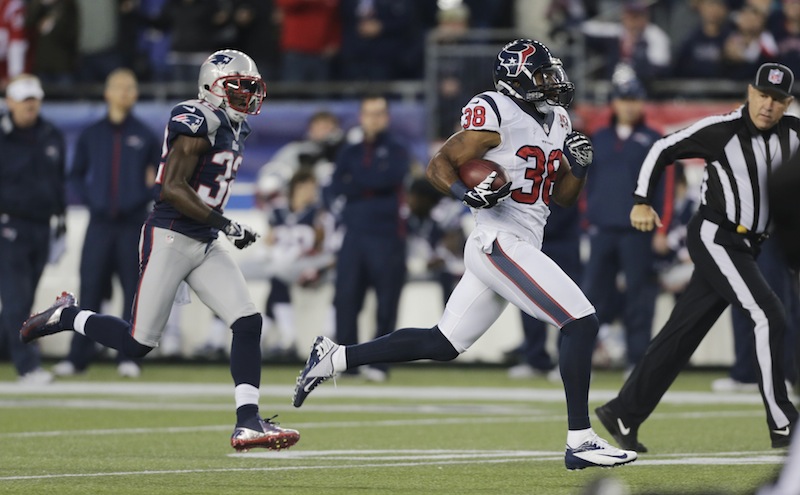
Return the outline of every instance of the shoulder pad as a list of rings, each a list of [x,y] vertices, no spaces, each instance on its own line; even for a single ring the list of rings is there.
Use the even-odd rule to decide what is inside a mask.
[[[188,100],[178,104],[172,109],[169,124],[170,130],[179,134],[194,136],[203,136],[211,134],[216,131],[220,124],[220,119],[216,114],[215,109],[204,102],[200,100]]]

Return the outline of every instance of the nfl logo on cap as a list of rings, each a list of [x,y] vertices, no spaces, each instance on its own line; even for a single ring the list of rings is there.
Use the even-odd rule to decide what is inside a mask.
[[[764,63],[758,70],[755,81],[755,88],[774,97],[784,99],[790,97],[794,80],[794,75],[792,71],[784,65],[776,63]]]

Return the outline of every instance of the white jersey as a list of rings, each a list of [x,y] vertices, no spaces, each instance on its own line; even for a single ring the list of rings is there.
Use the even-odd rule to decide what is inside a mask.
[[[549,215],[549,203],[562,157],[562,151],[565,138],[572,130],[572,124],[567,112],[563,107],[551,107],[553,112],[543,117],[533,111],[527,112],[511,98],[495,91],[487,91],[472,98],[462,111],[461,125],[465,130],[494,131],[501,135],[501,144],[487,152],[483,158],[501,164],[512,183],[512,195],[494,208],[473,210],[477,229],[482,232],[481,242],[488,247],[500,231],[512,233],[540,248],[545,224]]]
[[[463,109],[462,125],[465,130],[493,131],[501,135],[501,143],[482,157],[502,165],[512,183],[512,195],[492,208],[472,210],[477,224],[465,245],[464,259],[466,270],[448,301],[444,313],[437,326],[457,351],[463,352],[485,333],[510,303],[539,320],[561,328],[568,323],[592,314],[596,311],[578,286],[557,264],[541,251],[544,228],[550,212],[548,205],[562,157],[565,138],[572,130],[571,122],[564,107],[552,107],[552,112],[544,117],[534,112],[528,113],[512,99],[497,92],[484,92],[474,97]]]

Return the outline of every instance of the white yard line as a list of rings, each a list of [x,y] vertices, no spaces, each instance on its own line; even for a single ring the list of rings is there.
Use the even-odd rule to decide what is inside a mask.
[[[27,481],[49,479],[136,476],[155,476],[239,472],[267,472],[328,469],[337,470],[372,468],[423,467],[453,465],[523,462],[546,462],[563,461],[563,452],[535,451],[413,450],[345,450],[326,451],[303,451],[265,452],[241,454],[229,454],[228,457],[285,461],[309,460],[333,462],[338,464],[326,464],[240,468],[221,468],[178,470],[152,470],[113,472],[71,473],[0,477],[0,481]],[[765,452],[728,452],[701,454],[673,454],[662,456],[651,456],[638,460],[625,469],[637,466],[684,465],[781,464],[785,457]],[[338,461],[373,461],[368,463],[360,462],[339,464]]]
[[[306,429],[327,428],[354,428],[412,426],[429,426],[461,424],[535,423],[564,422],[565,416],[548,414],[539,416],[535,415],[514,417],[484,417],[412,419],[402,420],[305,422],[292,422],[291,427],[302,430]],[[5,433],[0,433],[0,438],[24,438],[70,436],[136,435],[143,434],[182,434],[201,431],[229,431],[233,425],[226,425],[211,425],[184,427],[131,428],[36,431]],[[711,419],[745,417],[760,417],[764,413],[760,411],[704,411],[687,413],[656,413],[651,416],[651,420],[680,418],[699,419]]]
[[[315,390],[314,397],[339,398],[392,399],[415,400],[481,400],[507,402],[560,402],[564,400],[564,392],[560,389],[480,387],[376,386],[336,386],[332,384]],[[226,384],[149,382],[58,382],[41,386],[22,386],[15,382],[0,382],[0,398],[4,395],[86,395],[192,397],[233,397],[233,386]],[[762,404],[760,394],[697,392],[667,392],[661,403],[687,404]],[[260,388],[262,397],[292,397],[292,386],[265,385]],[[593,389],[590,393],[590,401],[607,401],[616,396],[617,390]]]

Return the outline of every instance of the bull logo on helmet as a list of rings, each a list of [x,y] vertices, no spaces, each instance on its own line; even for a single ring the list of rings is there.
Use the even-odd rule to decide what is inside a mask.
[[[523,44],[521,49],[508,48],[502,51],[499,55],[500,61],[500,65],[504,67],[508,72],[508,76],[513,77],[519,76],[529,57],[533,55],[536,51],[535,45],[527,44]]]

